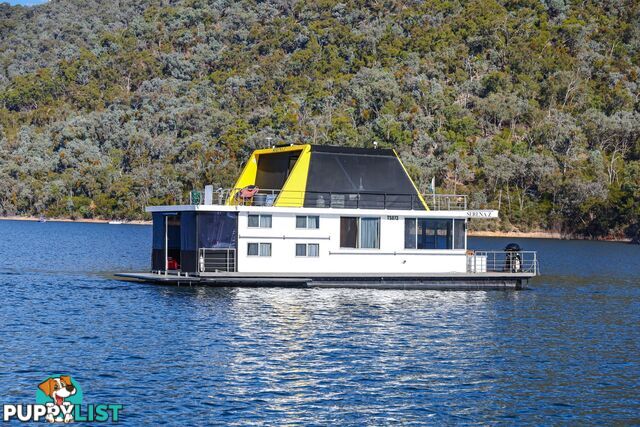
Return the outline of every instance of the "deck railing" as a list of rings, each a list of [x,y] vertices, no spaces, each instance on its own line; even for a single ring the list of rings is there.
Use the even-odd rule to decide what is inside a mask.
[[[467,272],[472,273],[488,273],[493,272],[516,273],[527,273],[537,275],[539,271],[537,252],[533,251],[475,251],[467,255]]]
[[[200,248],[198,256],[198,271],[202,273],[207,272],[234,272],[237,270],[236,265],[236,249],[230,248]]]
[[[214,191],[210,201],[205,200],[204,192],[198,191],[192,191],[190,195],[190,205],[201,205],[209,202],[214,205],[272,206],[277,202],[278,206],[289,207],[301,206],[323,208],[383,209],[412,210],[424,210],[424,203],[432,210],[467,210],[467,195],[431,194],[426,195],[365,192],[341,192],[285,191],[274,189],[260,189],[249,197],[244,196],[241,188],[227,189],[219,189]]]

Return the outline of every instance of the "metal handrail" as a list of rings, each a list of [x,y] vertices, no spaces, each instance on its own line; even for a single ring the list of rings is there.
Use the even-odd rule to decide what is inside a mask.
[[[198,252],[198,271],[202,273],[211,272],[218,272],[222,271],[227,272],[235,272],[237,269],[236,252],[236,248],[200,248]]]
[[[214,191],[212,205],[269,206],[279,205],[284,207],[289,206],[291,207],[305,205],[309,207],[332,208],[381,209],[416,210],[424,210],[423,200],[430,210],[467,210],[467,195],[439,194],[431,194],[425,195],[370,192],[336,192],[300,191],[273,189],[260,189],[251,197],[244,198],[238,197],[242,188],[220,189]],[[190,203],[196,205],[201,205],[205,204],[204,192],[192,191],[190,195]]]
[[[472,273],[504,272],[511,273],[526,273],[535,275],[539,275],[539,263],[536,251],[474,251],[467,255],[467,272]]]

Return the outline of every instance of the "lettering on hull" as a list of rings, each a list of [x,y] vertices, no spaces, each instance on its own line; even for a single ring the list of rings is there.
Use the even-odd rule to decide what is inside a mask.
[[[467,210],[466,213],[468,218],[498,218],[498,211],[496,210]]]

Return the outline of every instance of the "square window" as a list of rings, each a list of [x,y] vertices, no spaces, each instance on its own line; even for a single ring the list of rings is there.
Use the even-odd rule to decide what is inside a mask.
[[[312,257],[318,257],[319,255],[319,244],[310,244],[308,245],[307,256]]]
[[[417,227],[416,231],[417,239],[417,249],[452,249],[453,243],[453,220],[449,219],[437,219],[419,218],[417,221]]]
[[[248,256],[258,256],[259,252],[259,247],[258,243],[248,243],[248,248],[247,252]]]
[[[306,251],[307,247],[306,244],[296,244],[296,256],[299,257],[303,257],[307,255]]]
[[[270,257],[271,255],[271,243],[260,243],[259,248],[259,256],[266,257]]]
[[[271,228],[272,226],[272,216],[270,215],[260,215],[260,228]]]
[[[307,228],[307,217],[305,216],[296,216],[296,228]]]
[[[319,229],[319,216],[311,216],[307,217],[307,228],[312,229]]]
[[[259,220],[260,216],[258,215],[248,215],[248,227],[256,228],[259,227]]]

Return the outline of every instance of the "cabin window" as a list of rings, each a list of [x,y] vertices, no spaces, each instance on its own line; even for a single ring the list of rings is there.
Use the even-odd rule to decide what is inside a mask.
[[[452,231],[452,220],[436,219],[419,219],[417,223],[418,227],[417,233],[418,241],[418,249],[451,249]]]
[[[298,257],[302,257],[306,256],[306,251],[307,247],[306,244],[296,244],[296,256]]]
[[[340,238],[340,246],[343,248],[357,248],[376,249],[380,248],[380,218],[374,217],[365,217],[361,218],[355,217],[341,217]]]
[[[465,240],[466,227],[465,220],[461,219],[454,219],[454,249],[466,249]]]
[[[442,219],[418,218],[405,218],[405,249],[465,249],[465,229],[464,220]]]
[[[296,257],[319,257],[319,244],[296,244]]]
[[[296,228],[303,229],[307,228],[308,229],[319,229],[319,216],[296,216]]]
[[[271,257],[271,243],[248,243],[248,247],[247,254],[248,256],[252,256]]]
[[[272,228],[272,215],[261,215],[250,214],[248,217],[248,228]]]
[[[259,248],[259,256],[268,257],[272,256],[271,255],[271,243],[260,243]]]
[[[318,257],[319,255],[319,244],[308,244],[307,251],[307,256],[314,257]]]
[[[380,218],[361,218],[360,223],[360,247],[363,248],[376,248],[376,249],[380,247]]]
[[[340,217],[340,247],[345,248],[357,248],[358,232],[358,217]]]
[[[416,218],[405,218],[405,249],[416,249],[417,247],[416,221]]]
[[[258,256],[259,252],[259,244],[257,243],[248,243],[248,250],[247,252],[248,256]]]

